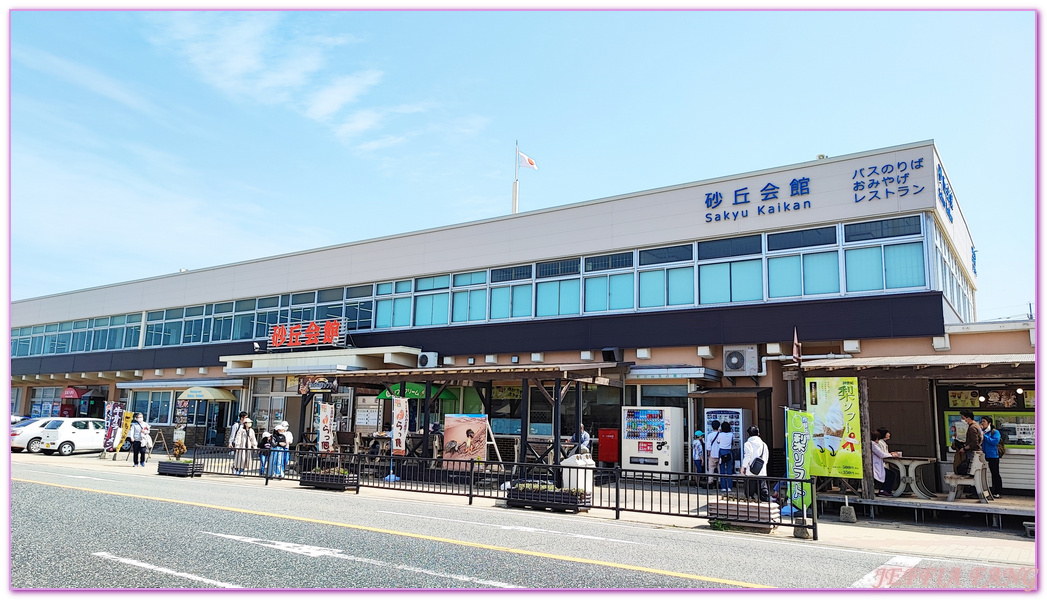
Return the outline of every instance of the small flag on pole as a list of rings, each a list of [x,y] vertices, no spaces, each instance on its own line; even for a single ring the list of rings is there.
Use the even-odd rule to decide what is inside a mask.
[[[523,153],[518,151],[519,157],[519,166],[522,167],[531,168],[535,170],[538,170],[537,164],[534,160]]]
[[[794,327],[794,336],[792,353],[792,357],[799,367],[801,363],[802,353],[802,344],[798,340],[798,336],[797,329],[798,328]]]

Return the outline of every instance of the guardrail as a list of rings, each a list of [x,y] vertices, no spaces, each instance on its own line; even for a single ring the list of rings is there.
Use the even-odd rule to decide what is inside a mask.
[[[204,474],[253,477],[296,480],[301,484],[344,489],[367,487],[468,497],[470,505],[474,497],[504,500],[511,506],[526,506],[579,511],[593,509],[614,510],[616,520],[625,511],[709,519],[713,522],[763,528],[783,526],[809,530],[817,541],[817,494],[812,480],[734,475],[730,484],[719,476],[681,472],[655,472],[616,468],[459,460],[308,451],[266,452],[255,449],[238,450],[216,446],[197,446],[193,453],[194,463],[202,464]],[[807,514],[793,509],[788,499],[806,494]]]

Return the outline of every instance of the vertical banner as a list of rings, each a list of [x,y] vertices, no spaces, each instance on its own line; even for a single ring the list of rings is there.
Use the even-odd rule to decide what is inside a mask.
[[[119,442],[115,447],[117,450],[123,446],[124,442],[129,435],[134,413],[133,411],[123,409],[122,420],[122,425],[119,436]]]
[[[444,462],[449,470],[469,470],[469,462],[457,462],[463,461],[485,460],[488,422],[485,414],[449,414],[445,416],[444,449],[443,458],[450,462]]]
[[[317,449],[321,452],[332,452],[333,444],[333,432],[334,404],[318,403],[317,408],[315,426],[318,435],[317,440]]]
[[[813,448],[813,442],[812,437],[814,417],[810,412],[794,410],[786,408],[786,460],[787,468],[786,477],[792,479],[808,479],[812,475],[810,467]],[[790,482],[788,504],[803,514],[810,505],[812,495],[811,484]]]
[[[108,452],[114,451],[118,447],[117,442],[122,425],[124,409],[115,402],[105,402],[104,416],[105,436],[103,445],[103,449]]]
[[[863,478],[858,397],[858,382],[856,376],[835,378],[805,378],[808,411],[813,414],[813,435],[814,449],[811,469],[812,475],[848,478]]]
[[[406,444],[408,424],[408,412],[409,408],[407,398],[393,396],[393,416],[391,438],[392,455],[402,456],[406,454]]]

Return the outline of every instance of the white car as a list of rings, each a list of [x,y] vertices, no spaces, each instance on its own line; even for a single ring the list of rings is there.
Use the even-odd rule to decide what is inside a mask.
[[[41,443],[42,429],[52,418],[31,418],[12,425],[10,433],[11,449],[12,452],[20,452],[24,449],[31,453],[36,453],[40,452],[42,448]]]
[[[103,419],[85,418],[54,418],[42,429],[41,444],[41,451],[45,454],[53,454],[57,452],[61,455],[66,456],[77,451],[102,451],[105,435],[105,427]]]

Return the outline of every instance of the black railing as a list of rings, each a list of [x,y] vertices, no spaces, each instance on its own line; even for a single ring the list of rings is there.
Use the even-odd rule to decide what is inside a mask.
[[[817,541],[817,499],[812,480],[734,475],[731,486],[717,476],[678,472],[656,472],[616,468],[552,465],[537,463],[484,462],[427,458],[309,451],[267,452],[256,449],[238,450],[214,446],[196,446],[193,455],[194,464],[202,464],[203,473],[257,478],[296,480],[302,484],[345,489],[367,487],[468,497],[505,500],[510,506],[532,506],[566,510],[613,509],[617,520],[623,511],[708,519],[712,522],[770,528],[780,526],[811,530],[812,536]],[[791,509],[789,498],[805,495],[806,513]]]

